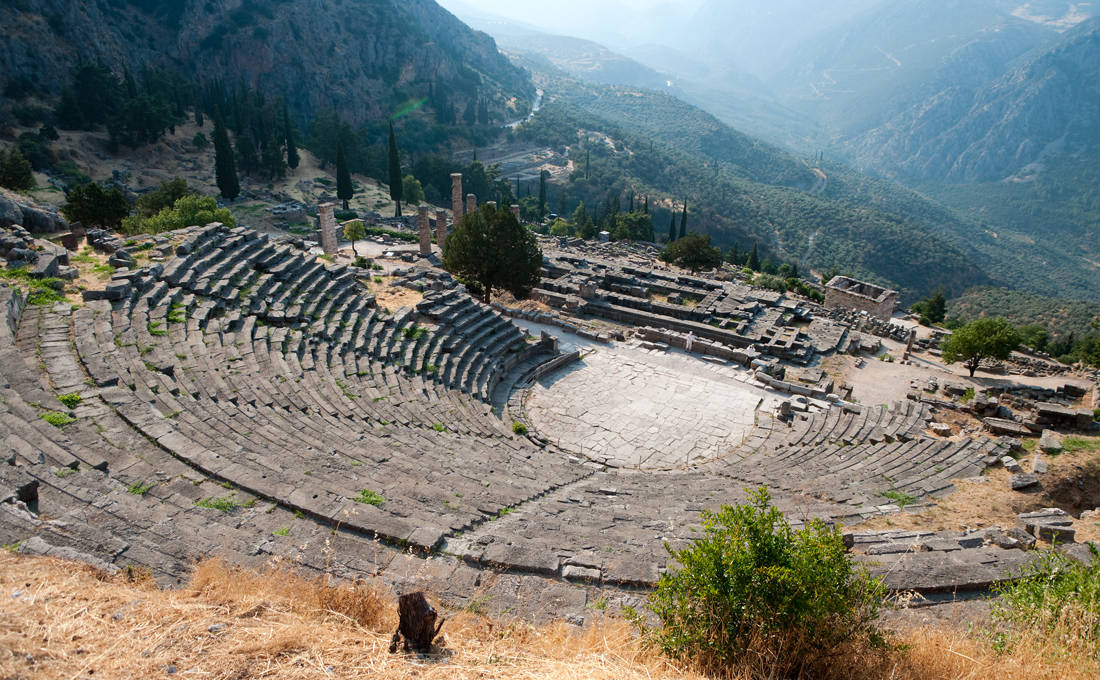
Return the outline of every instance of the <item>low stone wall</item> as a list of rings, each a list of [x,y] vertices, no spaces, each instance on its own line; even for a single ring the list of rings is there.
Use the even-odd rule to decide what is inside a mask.
[[[557,356],[552,359],[537,366],[529,375],[529,381],[534,382],[549,374],[554,372],[569,364],[579,360],[581,356],[580,351],[575,351],[570,353]]]
[[[723,344],[702,339],[695,339],[692,345],[691,352],[701,354],[735,362],[743,366],[749,366],[757,355],[753,355],[746,351],[730,347]],[[648,342],[660,342],[686,351],[687,335],[650,327],[646,327],[636,331],[636,336]]]
[[[805,385],[779,380],[769,375],[763,371],[756,371],[755,378],[773,389],[783,392],[820,399],[826,399],[826,394],[823,390]]]

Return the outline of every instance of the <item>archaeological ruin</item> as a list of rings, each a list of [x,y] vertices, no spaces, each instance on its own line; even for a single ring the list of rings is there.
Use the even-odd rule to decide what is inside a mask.
[[[300,238],[211,224],[127,242],[103,231],[88,230],[88,247],[118,266],[108,280],[72,301],[37,304],[19,289],[0,285],[0,432],[0,541],[24,552],[74,557],[110,569],[146,566],[161,583],[179,583],[197,559],[214,554],[246,566],[278,561],[342,577],[376,577],[401,593],[422,586],[457,608],[480,598],[490,611],[582,623],[600,598],[616,607],[638,606],[669,565],[665,546],[680,547],[698,534],[701,511],[744,500],[751,489],[764,484],[796,527],[815,517],[845,528],[926,508],[992,469],[1013,468],[1013,486],[1043,484],[1044,454],[1023,455],[1021,438],[1095,429],[1082,404],[1096,404],[1096,376],[1070,376],[1047,362],[988,365],[1005,379],[964,403],[955,375],[926,368],[931,359],[899,358],[911,331],[891,321],[898,293],[839,277],[828,283],[826,305],[755,287],[729,270],[691,276],[659,263],[651,246],[543,237],[543,278],[529,301],[482,304],[434,263],[451,221],[442,210],[434,218],[425,207],[407,221],[410,243],[373,236],[374,259],[404,303],[385,304],[373,271],[351,265],[350,251],[331,264]],[[1016,525],[971,527],[966,531],[845,529],[852,554],[892,588],[934,601],[980,593],[1034,557],[1026,548],[1052,537],[1073,544],[1073,518],[1053,512],[1020,518]],[[11,227],[0,238],[0,256],[41,276],[75,277],[68,250]],[[319,208],[323,253],[341,254],[329,204]],[[477,208],[456,175],[452,197],[455,214]],[[918,378],[855,382],[860,371],[889,371]],[[913,354],[934,359],[935,339],[917,339]],[[886,384],[901,387],[879,400],[875,391]]]
[[[827,283],[825,287],[826,292],[825,307],[829,309],[843,309],[856,312],[864,312],[882,320],[890,320],[898,306],[898,292],[843,276],[837,276]]]

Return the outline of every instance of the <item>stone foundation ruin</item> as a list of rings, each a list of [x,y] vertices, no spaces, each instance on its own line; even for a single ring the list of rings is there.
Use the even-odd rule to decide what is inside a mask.
[[[864,312],[880,319],[888,321],[893,315],[898,305],[898,292],[842,276],[837,276],[827,283],[825,305],[826,309],[843,309],[858,312]]]

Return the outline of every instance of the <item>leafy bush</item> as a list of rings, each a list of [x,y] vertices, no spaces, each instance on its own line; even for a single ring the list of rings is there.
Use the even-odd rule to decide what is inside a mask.
[[[528,428],[524,423],[516,421],[514,422],[512,427],[513,433],[520,436],[525,436],[528,432]]]
[[[777,677],[799,676],[829,664],[830,657],[850,643],[869,642],[878,644],[882,641],[873,625],[884,591],[881,583],[854,569],[846,553],[840,532],[816,519],[805,528],[795,532],[777,509],[771,506],[768,491],[762,487],[751,494],[749,504],[723,507],[717,512],[703,511],[704,537],[681,551],[666,548],[682,567],[664,574],[647,604],[662,622],[661,628],[645,630],[666,654],[677,659],[691,661],[708,670],[717,670],[764,656],[770,659]]]
[[[227,208],[218,208],[216,198],[189,194],[178,198],[170,208],[164,208],[154,215],[142,218],[139,214],[122,220],[120,231],[127,234],[156,234],[192,226],[199,226],[215,222],[219,222],[230,227],[236,226],[236,220]]]
[[[1025,631],[1043,630],[1054,634],[1047,638],[1069,648],[1077,648],[1100,660],[1100,549],[1090,544],[1092,560],[1090,565],[1086,565],[1052,548],[1025,566],[1019,579],[995,587],[995,591],[1000,597],[994,601],[992,613],[994,622],[1008,625],[1008,631],[1001,630],[998,642],[1006,647],[1012,644],[1014,634]]]

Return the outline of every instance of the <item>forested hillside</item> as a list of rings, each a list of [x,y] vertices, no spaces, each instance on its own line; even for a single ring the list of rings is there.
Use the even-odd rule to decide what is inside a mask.
[[[527,111],[534,94],[529,77],[500,54],[490,36],[473,31],[431,0],[195,0],[14,0],[0,3],[0,25],[5,33],[0,47],[0,87],[29,87],[45,95],[59,96],[75,66],[83,62],[101,64],[117,75],[131,74],[140,84],[147,69],[174,69],[200,82],[221,81],[234,88],[240,82],[270,98],[285,97],[291,115],[304,124],[319,110],[335,109],[353,126],[392,115],[405,102],[427,98],[461,118],[471,102],[485,101],[490,119],[503,123]]]

